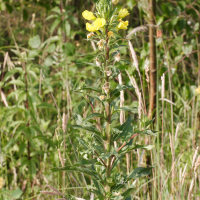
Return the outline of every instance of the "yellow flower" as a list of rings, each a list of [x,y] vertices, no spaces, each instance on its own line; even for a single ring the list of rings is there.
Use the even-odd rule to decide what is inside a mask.
[[[82,14],[83,17],[88,20],[95,20],[96,18],[93,14],[93,13],[87,10],[85,10]]]
[[[123,8],[125,9],[121,9],[119,12],[118,18],[119,16],[119,18],[123,18],[127,16],[128,14],[129,16],[129,11],[128,13],[127,9]]]
[[[108,36],[113,37],[114,37],[114,33],[111,31],[109,31],[108,34]]]
[[[96,30],[92,24],[88,23],[86,23],[86,29],[90,32],[92,32]]]
[[[94,26],[96,30],[100,30],[98,29],[103,28],[106,22],[107,21],[103,18],[97,18],[94,22]]]
[[[4,180],[3,177],[0,177],[0,190],[2,188],[4,184]]]
[[[118,25],[117,28],[120,29],[127,29],[127,27],[129,24],[129,22],[127,21],[123,22],[125,21],[121,21]]]
[[[195,89],[195,92],[198,94],[200,94],[200,85],[199,87]]]

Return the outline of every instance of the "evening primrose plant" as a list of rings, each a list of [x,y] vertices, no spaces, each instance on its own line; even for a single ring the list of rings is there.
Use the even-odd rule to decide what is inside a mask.
[[[71,126],[75,129],[80,130],[81,134],[77,139],[81,145],[85,150],[80,153],[79,161],[74,165],[68,165],[64,167],[51,169],[54,171],[77,171],[89,176],[91,182],[88,181],[89,186],[87,190],[95,195],[95,199],[102,200],[115,200],[130,199],[135,186],[135,179],[149,175],[151,172],[152,167],[137,167],[128,174],[125,174],[119,171],[118,166],[122,165],[125,154],[137,149],[151,150],[152,145],[136,145],[135,140],[139,134],[143,134],[154,135],[153,131],[148,128],[151,122],[146,119],[139,119],[141,123],[137,123],[134,119],[138,109],[127,106],[119,107],[119,95],[120,91],[134,88],[130,86],[120,84],[115,88],[111,88],[111,83],[120,73],[115,64],[121,61],[121,57],[119,41],[127,41],[120,34],[120,29],[127,29],[129,22],[123,19],[130,14],[125,8],[118,10],[110,0],[99,0],[96,5],[96,13],[86,10],[81,14],[85,19],[90,21],[86,23],[86,28],[89,32],[87,36],[87,40],[96,43],[98,47],[98,52],[95,58],[95,66],[99,68],[99,73],[98,77],[101,82],[100,87],[93,87],[89,86],[85,83],[80,84],[76,91],[77,93],[81,93],[90,107],[91,107],[92,113],[85,117],[76,114],[75,116],[77,125]],[[120,111],[132,113],[126,120],[120,120],[120,123],[116,122],[120,117]],[[63,196],[64,199],[80,199],[69,195]],[[97,114],[95,105],[101,105],[102,109]]]

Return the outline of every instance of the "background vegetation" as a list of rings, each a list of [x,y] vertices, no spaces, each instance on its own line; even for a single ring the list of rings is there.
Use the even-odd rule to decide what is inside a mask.
[[[72,194],[78,197],[89,199],[90,193],[86,190],[91,181],[87,176],[83,177],[81,173],[52,172],[51,168],[61,166],[57,149],[59,148],[66,164],[75,163],[82,152],[82,148],[76,139],[81,133],[70,126],[77,123],[79,115],[85,118],[91,112],[91,108],[86,100],[74,91],[83,84],[93,85],[97,84],[97,70],[93,65],[96,53],[95,47],[85,40],[86,36],[85,23],[81,13],[85,10],[94,10],[95,1],[89,0],[66,1],[62,0],[0,0],[0,90],[1,94],[0,109],[0,132],[1,136],[0,151],[0,175],[4,180],[0,182],[0,196],[1,200],[20,199],[55,199],[55,197],[38,193],[48,184],[67,194]],[[157,0],[155,6],[155,14],[152,19],[149,13],[149,2],[145,0],[121,0],[117,6],[122,7],[126,6],[130,10],[128,34],[134,27],[145,25],[149,30],[153,19],[155,28],[157,76],[155,80],[156,84],[156,106],[152,111],[155,118],[152,128],[158,132],[158,137],[138,138],[134,140],[139,144],[148,143],[156,147],[150,151],[139,150],[129,153],[124,160],[124,166],[119,170],[128,172],[136,166],[155,166],[150,177],[134,182],[136,189],[131,193],[131,199],[199,199],[200,179],[198,167],[199,123],[200,118],[199,111],[199,98],[195,90],[199,86],[200,64],[200,4],[198,0],[171,1]],[[149,34],[148,29],[146,32],[134,34],[131,40],[138,57],[146,104],[149,109],[149,83],[147,77],[150,51]],[[122,73],[122,80],[125,85],[132,85],[125,71],[126,70],[134,76],[139,86],[140,80],[132,65],[122,61],[117,66]],[[133,90],[125,91],[125,105],[134,107],[138,106],[137,94]],[[161,99],[161,76],[165,73],[165,100]],[[59,139],[55,138],[55,130],[57,126],[63,129],[64,134]],[[122,57],[130,57],[128,47],[121,47]],[[112,82],[111,88],[117,85],[117,80]],[[125,30],[122,34],[126,36]]]

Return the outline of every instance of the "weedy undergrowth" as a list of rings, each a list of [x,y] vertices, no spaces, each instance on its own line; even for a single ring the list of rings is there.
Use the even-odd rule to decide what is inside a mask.
[[[129,152],[136,149],[151,149],[153,145],[137,145],[136,142],[139,135],[143,136],[144,134],[151,135],[156,135],[153,131],[148,128],[152,121],[142,115],[145,109],[145,104],[139,91],[140,100],[139,109],[127,106],[119,105],[120,95],[120,91],[134,89],[134,87],[123,85],[121,80],[119,85],[114,88],[111,87],[111,84],[120,73],[115,64],[121,61],[120,47],[128,43],[134,62],[138,60],[130,42],[130,41],[120,35],[120,29],[127,29],[129,22],[123,20],[129,13],[125,8],[120,10],[113,5],[112,1],[108,0],[99,0],[96,5],[96,13],[85,10],[82,14],[86,20],[92,21],[92,23],[86,23],[86,29],[90,32],[87,36],[87,40],[97,44],[98,48],[97,54],[95,60],[95,67],[99,67],[98,82],[97,87],[92,87],[83,82],[79,86],[74,92],[81,93],[91,108],[92,113],[83,118],[81,115],[75,114],[77,125],[73,125],[72,128],[80,130],[83,134],[76,138],[85,150],[81,152],[78,162],[74,165],[69,165],[59,168],[53,168],[52,171],[77,171],[89,176],[91,180],[91,185],[87,188],[90,192],[95,194],[95,199],[104,200],[118,200],[130,198],[130,193],[134,190],[135,184],[134,179],[141,178],[150,174],[152,167],[137,167],[128,174],[120,172],[119,168],[123,161],[123,157]],[[80,199],[70,195],[59,194],[65,199]],[[126,121],[124,112],[127,112],[128,117]],[[95,112],[98,110],[97,105],[101,107],[100,112]],[[46,190],[41,192],[45,194],[49,194]],[[135,117],[138,110],[139,118]],[[120,118],[120,125],[116,120]],[[136,66],[136,71],[138,71],[137,67],[138,62]],[[130,63],[125,60],[124,62]]]

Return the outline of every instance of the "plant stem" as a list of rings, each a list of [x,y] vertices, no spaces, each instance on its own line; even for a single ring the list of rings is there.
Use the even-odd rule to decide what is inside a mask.
[[[152,115],[155,108],[156,100],[156,75],[157,71],[156,60],[156,50],[154,34],[155,32],[154,24],[154,20],[156,4],[155,0],[150,0],[150,7],[149,18],[151,26],[149,28],[149,33],[150,51],[150,91],[149,108],[149,114],[148,114],[151,119],[152,117]]]
[[[24,77],[25,81],[26,98],[25,105],[26,109],[29,110],[28,99],[28,87],[27,74],[26,67],[24,62],[22,62],[22,66],[25,73]],[[31,158],[30,153],[31,155],[30,146],[30,141],[28,137],[27,151],[28,153],[28,159],[30,163],[31,160]],[[27,127],[29,127],[29,121],[27,121]],[[34,196],[34,193],[32,188],[32,196]],[[33,183],[31,180],[31,187]],[[31,179],[31,174],[30,176],[30,181]]]
[[[107,121],[106,128],[107,144],[107,151],[110,152],[111,148],[111,139],[110,132],[111,116],[110,107],[110,103],[111,102],[107,103],[106,107]],[[108,35],[108,31],[106,27],[106,55],[105,70],[108,71],[108,67],[107,66],[109,59],[109,51],[108,42],[109,38]],[[107,160],[107,166],[106,173],[107,179],[110,177],[111,173],[111,165],[112,157],[109,157]],[[106,88],[109,88],[109,76],[106,76],[106,85],[105,83]],[[106,188],[106,192],[110,192],[110,187],[107,183]],[[107,99],[109,100],[110,96],[108,91]]]

